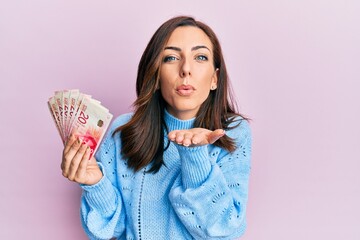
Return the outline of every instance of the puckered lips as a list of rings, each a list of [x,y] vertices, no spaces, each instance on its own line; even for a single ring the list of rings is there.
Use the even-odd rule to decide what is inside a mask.
[[[190,96],[195,90],[195,88],[191,85],[181,85],[176,88],[176,92],[181,96]]]

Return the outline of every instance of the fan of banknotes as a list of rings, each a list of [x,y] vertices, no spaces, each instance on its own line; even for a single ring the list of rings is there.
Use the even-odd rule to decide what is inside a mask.
[[[113,116],[108,109],[101,105],[99,101],[94,99],[89,95],[81,93],[78,89],[73,89],[71,90],[67,90],[55,91],[54,96],[50,97],[48,101],[48,106],[59,133],[64,144],[65,144],[72,133],[81,141],[86,143],[91,148],[91,156],[94,155],[110,123]]]

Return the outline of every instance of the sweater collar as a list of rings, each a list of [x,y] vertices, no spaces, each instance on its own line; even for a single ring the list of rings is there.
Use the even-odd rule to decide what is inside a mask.
[[[195,117],[191,119],[187,120],[182,120],[177,118],[173,116],[165,109],[164,110],[164,119],[168,128],[169,132],[174,130],[187,129],[193,128],[194,123],[195,121]]]

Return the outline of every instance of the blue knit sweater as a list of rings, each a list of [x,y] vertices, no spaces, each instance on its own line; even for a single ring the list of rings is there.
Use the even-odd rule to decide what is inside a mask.
[[[171,143],[169,147],[164,153],[164,166],[156,173],[147,173],[149,165],[136,173],[127,167],[127,161],[123,159],[120,152],[121,144],[119,133],[112,137],[113,131],[118,127],[128,122],[132,115],[126,114],[120,116],[114,120],[96,154],[96,158],[105,176],[96,185],[81,185],[83,192],[81,200],[81,218],[83,226],[90,239],[109,239],[113,237],[126,240],[139,239],[145,240],[219,239],[234,239],[242,235],[246,227],[245,215],[248,196],[248,185],[250,168],[251,146],[251,135],[248,123],[240,119],[232,125],[242,122],[235,129],[225,131],[227,135],[236,141],[237,148],[235,152],[231,153],[212,145],[193,147],[186,147]],[[188,129],[193,127],[194,119],[188,120],[179,120],[165,111],[165,121],[170,131],[178,129]],[[168,141],[166,135],[165,144]]]

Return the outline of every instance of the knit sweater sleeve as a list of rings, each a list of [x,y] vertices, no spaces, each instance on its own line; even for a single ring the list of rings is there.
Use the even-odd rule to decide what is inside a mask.
[[[227,135],[235,140],[237,147],[235,151],[231,153],[216,147],[210,145],[191,148],[181,146],[177,146],[181,160],[181,174],[175,182],[170,192],[169,197],[172,205],[176,213],[182,222],[195,239],[233,239],[242,235],[246,227],[245,215],[248,196],[248,186],[250,170],[251,148],[251,133],[247,121],[242,120],[240,124],[235,128],[227,132]]]
[[[81,218],[83,227],[90,239],[108,239],[119,236],[125,231],[125,212],[123,208],[123,204],[121,195],[118,189],[118,185],[115,172],[116,172],[116,162],[117,154],[119,154],[120,142],[120,138],[112,135],[115,129],[126,121],[127,116],[121,116],[113,122],[105,136],[95,156],[103,173],[103,177],[97,184],[91,185],[81,185],[83,190],[81,200]]]

